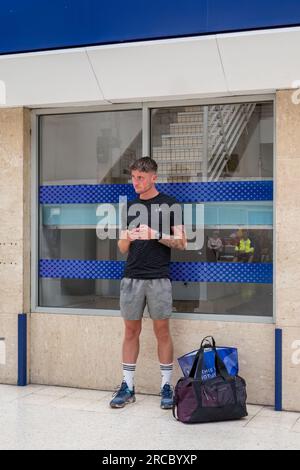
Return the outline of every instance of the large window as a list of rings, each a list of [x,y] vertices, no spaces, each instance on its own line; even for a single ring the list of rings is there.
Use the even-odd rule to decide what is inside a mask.
[[[45,307],[62,307],[86,309],[119,309],[119,279],[110,268],[104,276],[105,261],[121,261],[126,258],[119,253],[116,238],[99,239],[95,230],[101,218],[96,214],[101,202],[116,203],[117,199],[112,189],[129,183],[128,166],[130,162],[142,156],[142,110],[121,111],[57,115],[47,115],[40,117],[40,203],[39,262],[40,266],[39,289],[39,305]],[[96,191],[103,188],[101,194]],[[113,199],[108,199],[111,194]]]
[[[174,310],[181,313],[188,312],[207,314],[222,314],[272,317],[273,311],[272,263],[273,259],[273,132],[273,102],[223,105],[152,109],[152,155],[159,165],[159,180],[168,191],[180,197],[182,203],[203,204],[204,222],[197,227],[194,219],[186,222],[193,231],[203,231],[203,246],[183,252],[172,251],[172,259],[176,276],[173,286]],[[192,276],[177,263],[189,262],[188,268]]]
[[[142,156],[142,147],[146,148],[145,142],[150,142],[150,154],[158,164],[158,189],[176,197],[185,206],[193,206],[185,218],[186,228],[193,234],[201,231],[202,244],[183,252],[172,250],[173,314],[212,314],[273,317],[273,291],[272,275],[273,255],[273,102],[261,102],[205,106],[188,106],[148,109],[151,125],[151,132],[143,119],[144,113],[140,109],[61,114],[44,114],[39,117],[39,190],[38,307],[95,310],[117,312],[119,308],[120,281],[126,257],[120,254],[117,246],[119,202],[119,196],[135,197],[128,169],[130,162]],[[114,206],[116,218],[111,217],[106,230],[113,235],[105,239],[99,238],[97,230],[104,214],[98,209],[108,203]],[[203,220],[199,223],[195,216],[197,205],[201,205]]]

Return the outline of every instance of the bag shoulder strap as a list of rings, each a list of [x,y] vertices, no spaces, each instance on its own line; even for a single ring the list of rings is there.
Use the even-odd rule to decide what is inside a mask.
[[[178,422],[179,420],[176,414],[176,406],[177,406],[175,402],[174,401],[172,409],[173,416]]]

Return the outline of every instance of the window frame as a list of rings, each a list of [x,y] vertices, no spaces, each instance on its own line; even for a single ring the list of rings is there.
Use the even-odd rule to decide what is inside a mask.
[[[273,147],[273,181],[274,185],[273,204],[273,317],[211,314],[189,312],[183,313],[173,312],[172,319],[177,319],[226,322],[276,324],[276,205],[276,94],[266,94],[262,95],[254,95],[186,100],[155,101],[144,103],[139,102],[130,104],[97,106],[64,107],[32,110],[31,123],[31,313],[37,313],[69,315],[79,315],[113,317],[120,317],[120,310],[94,309],[85,309],[62,307],[42,307],[38,305],[38,299],[39,279],[38,275],[39,251],[39,216],[40,212],[39,197],[39,160],[40,150],[39,146],[40,140],[40,116],[55,114],[71,114],[127,110],[142,109],[142,156],[150,156],[151,150],[151,109],[156,108],[161,108],[187,106],[197,106],[256,102],[273,102],[273,134],[274,138]]]

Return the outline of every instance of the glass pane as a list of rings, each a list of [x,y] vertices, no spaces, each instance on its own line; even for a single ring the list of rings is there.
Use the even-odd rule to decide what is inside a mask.
[[[186,228],[201,232],[202,247],[195,247],[183,252],[172,249],[172,262],[175,267],[173,283],[173,312],[188,313],[271,316],[273,290],[271,276],[273,257],[273,197],[265,197],[264,189],[255,183],[273,183],[273,103],[242,104],[235,105],[178,107],[152,110],[151,129],[152,145],[151,155],[157,161],[159,189],[177,197],[175,182],[185,185],[180,191],[180,203],[203,204],[204,227],[197,224],[190,212],[185,219]],[[124,184],[125,193],[132,188],[128,167],[132,161],[142,156],[142,110],[44,116],[40,118],[40,180],[41,190],[53,188],[44,199],[42,194],[40,208],[40,232],[39,255],[41,262],[41,275],[39,289],[39,305],[53,307],[112,309],[119,310],[119,296],[120,292],[119,267],[112,263],[126,262],[127,255],[121,255],[118,249],[116,237],[104,240],[97,238],[96,228],[101,218],[96,211],[100,202],[112,202],[118,216],[118,204],[113,196],[118,184]],[[101,190],[101,200],[93,203],[93,196],[86,197],[93,185]],[[118,218],[109,221],[109,230],[118,229]],[[223,183],[222,188],[213,186],[202,192],[202,186]],[[202,198],[196,197],[200,190],[189,183],[201,184]],[[234,189],[226,190],[233,180],[237,185]],[[250,198],[239,196],[246,191]],[[100,263],[92,267],[87,263]],[[252,189],[244,184],[254,184]],[[196,281],[189,275],[195,273]]]
[[[173,289],[174,311],[182,313],[223,314],[261,316],[272,316],[273,293],[272,278],[273,248],[273,199],[272,194],[273,168],[273,103],[243,103],[220,105],[164,108],[153,109],[151,117],[152,156],[158,164],[158,180],[167,193],[177,192],[175,183],[183,183],[179,192],[183,203],[203,204],[204,228],[196,226],[194,217],[184,217],[187,231],[197,233],[203,229],[203,246],[183,252],[172,250],[172,263],[190,263],[184,271],[179,264],[174,272]],[[190,272],[196,276],[197,282],[191,280]],[[263,194],[267,187],[270,195]],[[263,182],[271,186],[262,186]],[[233,181],[236,186],[229,186]]]
[[[173,310],[179,313],[208,314],[251,316],[272,317],[273,307],[273,290],[271,284],[248,284],[238,283],[234,284],[226,283],[193,283],[173,282]]]
[[[130,162],[142,156],[142,110],[125,111],[53,115],[41,116],[40,121],[40,180],[41,184],[86,184],[109,183],[128,183],[128,166]]]
[[[152,109],[152,156],[158,164],[161,182],[190,182],[231,180],[272,179],[273,175],[273,103],[242,103],[236,104]]]
[[[126,256],[119,253],[116,239],[101,240],[97,237],[96,228],[100,219],[97,215],[98,203],[84,203],[89,185],[101,184],[110,189],[112,184],[126,184],[131,180],[128,171],[129,163],[142,156],[142,110],[121,111],[59,115],[48,115],[40,118],[40,185],[44,188],[51,185],[54,192],[49,194],[47,203],[40,204],[39,260],[62,260],[101,261],[114,260],[125,261]],[[116,279],[93,279],[91,272],[90,279],[68,278],[67,275],[75,277],[78,270],[76,264],[64,277],[56,277],[54,267],[46,277],[41,277],[39,289],[39,305],[53,307],[119,309],[119,289],[120,281]],[[57,186],[66,186],[66,188],[60,195],[61,202],[52,203],[51,198],[55,199]],[[73,187],[75,200],[74,205],[67,200]]]

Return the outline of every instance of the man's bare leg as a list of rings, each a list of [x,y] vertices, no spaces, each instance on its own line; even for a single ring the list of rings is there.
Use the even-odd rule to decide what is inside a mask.
[[[125,328],[122,352],[123,381],[118,391],[114,394],[109,406],[113,408],[122,408],[127,404],[132,403],[136,401],[134,391],[134,376],[136,364],[139,352],[139,338],[142,324],[142,320],[124,320],[124,324]],[[123,385],[125,381],[127,385]]]
[[[161,387],[161,402],[160,406],[164,409],[168,409],[172,408],[173,404],[173,391],[171,386],[173,369],[173,344],[170,332],[169,325],[169,319],[164,320],[153,320],[153,326],[155,334],[157,339],[158,351],[158,355],[160,363],[160,368],[162,380]]]
[[[139,353],[139,346],[140,348],[139,339],[142,327],[142,320],[124,320],[125,328],[123,344],[122,353],[122,357],[123,363],[132,364],[136,364]]]
[[[161,364],[169,364],[173,363],[173,344],[170,332],[169,323],[169,318],[164,320],[153,320],[153,327],[155,335],[157,339],[158,353],[158,357]]]

